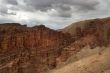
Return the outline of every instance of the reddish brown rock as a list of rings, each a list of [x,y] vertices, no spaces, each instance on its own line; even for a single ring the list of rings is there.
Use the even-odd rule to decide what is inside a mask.
[[[102,19],[95,19],[82,21],[74,23],[71,25],[67,27],[62,30],[64,33],[67,32],[71,34],[72,36],[73,34],[73,38],[76,40],[79,40],[84,37],[88,37],[86,36],[90,35],[92,36],[97,38],[93,39],[97,41],[98,42],[93,44],[97,44],[99,46],[107,46],[105,45],[109,44],[110,40],[110,29],[109,31],[110,27],[110,18],[104,18]]]
[[[0,73],[46,73],[47,70],[53,69],[58,65],[61,63],[64,63],[70,56],[75,54],[80,51],[83,47],[88,46],[89,46],[92,48],[96,47],[97,46],[106,46],[110,44],[110,18],[106,18],[104,19],[99,19],[89,20],[78,22],[60,31],[53,30],[48,28],[43,25],[32,27],[28,27],[25,25],[21,25],[17,23],[11,23],[1,24],[0,27]]]
[[[56,67],[56,58],[60,56],[63,48],[68,45],[72,42],[70,38],[72,37],[69,35],[64,34],[58,31],[53,30],[46,27],[42,25],[33,27],[29,27],[23,26],[22,25],[13,23],[13,24],[10,23],[9,25],[8,23],[6,24],[0,25],[0,73],[45,73],[46,70],[52,69]]]
[[[74,42],[70,45],[64,48],[64,50],[63,50],[61,55],[59,55],[61,56],[57,58],[58,63],[65,62],[70,56],[75,54],[80,51],[83,47],[88,46],[92,47],[91,48],[91,49],[96,47],[98,46],[102,47],[100,46],[108,46],[110,43],[110,18],[105,18],[103,19],[99,19],[87,20],[74,23],[71,25],[63,29],[62,28],[62,32],[66,33],[70,33],[73,37],[72,37],[74,40]]]

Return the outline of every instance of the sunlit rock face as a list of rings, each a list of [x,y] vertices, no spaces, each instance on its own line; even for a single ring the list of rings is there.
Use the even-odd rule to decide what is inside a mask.
[[[26,25],[22,25],[15,23],[7,23],[5,24],[1,24],[0,27],[0,73],[45,73],[47,70],[55,68],[57,64],[56,58],[60,56],[61,54],[62,48],[63,48],[68,45],[72,42],[71,37],[72,36],[68,35],[62,33],[58,31],[53,30],[48,28],[43,25],[32,27],[27,27]]]

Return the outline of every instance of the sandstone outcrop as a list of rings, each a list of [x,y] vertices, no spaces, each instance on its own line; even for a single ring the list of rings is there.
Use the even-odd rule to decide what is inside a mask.
[[[83,47],[88,46],[92,49],[98,46],[100,47],[105,46],[105,47],[109,45],[110,43],[110,18],[105,18],[103,19],[97,19],[82,21],[75,23],[59,31],[48,28],[43,25],[36,26],[32,27],[27,27],[26,25],[22,25],[17,23],[10,23],[0,24],[0,73],[46,73],[48,70],[56,68],[59,65],[66,62],[68,58],[80,51]]]
[[[60,56],[61,54],[62,48],[63,48],[68,45],[72,42],[70,38],[72,37],[69,35],[64,34],[58,31],[53,30],[48,28],[43,25],[36,26],[32,27],[27,27],[26,25],[22,25],[15,23],[7,23],[5,24],[1,24],[0,27],[0,73],[45,73],[46,70],[52,69],[56,67],[56,58]]]

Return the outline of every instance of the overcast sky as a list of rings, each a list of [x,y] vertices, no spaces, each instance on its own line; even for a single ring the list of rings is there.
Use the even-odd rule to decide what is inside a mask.
[[[44,24],[49,27],[52,28],[59,29],[64,27],[72,23],[77,21],[82,20],[88,19],[95,18],[109,17],[110,15],[110,0],[0,0],[0,23],[15,22],[19,23],[26,24],[29,26],[32,26],[40,24]]]

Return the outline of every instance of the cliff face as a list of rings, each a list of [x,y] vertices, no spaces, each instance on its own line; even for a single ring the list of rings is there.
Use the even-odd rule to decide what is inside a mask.
[[[68,58],[72,55],[73,55],[80,51],[83,47],[88,46],[90,46],[91,49],[96,48],[94,47],[101,46],[99,47],[105,46],[105,47],[109,45],[110,43],[110,18],[105,18],[103,19],[98,19],[88,20],[82,21],[75,23],[74,23],[71,25],[63,29],[62,28],[62,32],[65,32],[63,33],[67,32],[71,34],[73,39],[74,39],[74,43],[73,41],[68,47],[67,45],[64,49],[64,51],[62,51],[62,53],[58,59],[60,63],[61,62],[63,61],[64,63],[67,59]]]
[[[53,69],[62,64],[66,62],[69,57],[75,54],[80,51],[83,47],[88,46],[92,49],[95,47],[100,46],[108,46],[110,43],[110,18],[106,18],[104,19],[100,19],[88,20],[75,23],[70,26],[67,27],[61,31],[59,31],[53,30],[48,28],[43,25],[36,26],[32,27],[28,27],[25,25],[21,25],[17,23],[10,23],[0,24],[0,73],[46,73],[46,71]]]
[[[27,27],[24,25],[17,24],[13,23],[8,24],[8,23],[4,24],[1,24],[0,27],[0,73],[45,73],[47,70],[55,68],[57,64],[56,58],[60,56],[63,48],[68,45],[72,42],[71,40],[71,36],[69,35],[64,34],[58,31],[53,30],[45,27],[45,26],[42,25],[33,27]]]

